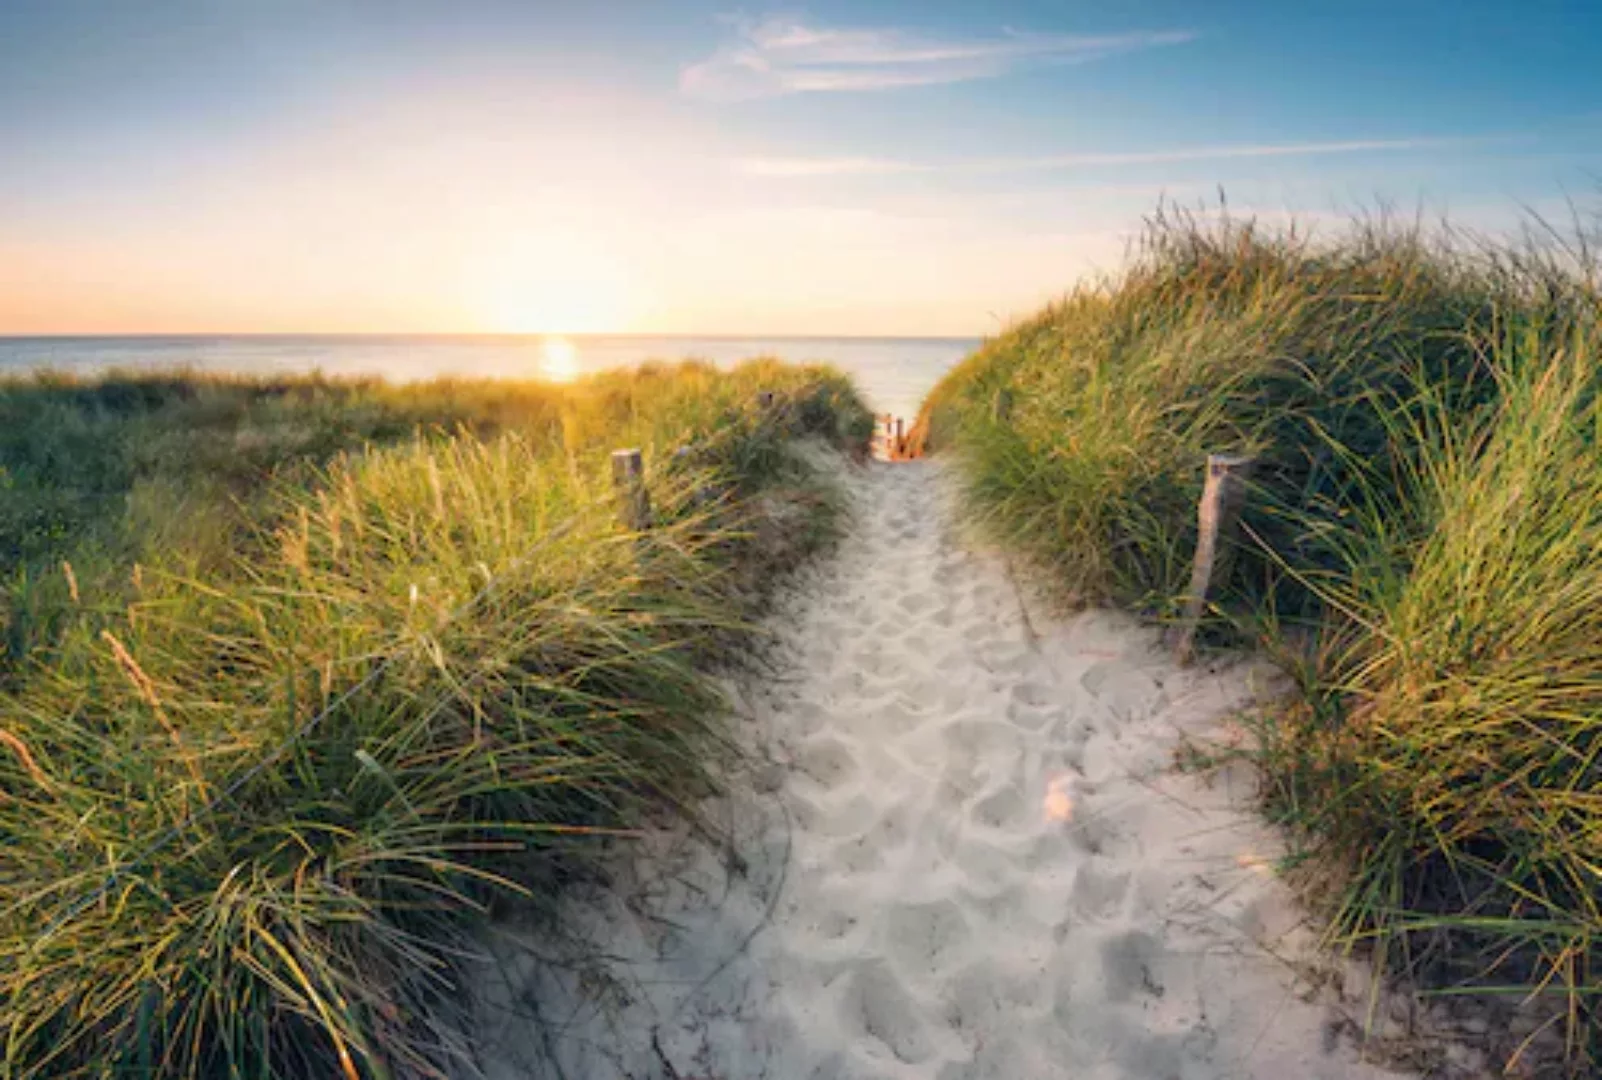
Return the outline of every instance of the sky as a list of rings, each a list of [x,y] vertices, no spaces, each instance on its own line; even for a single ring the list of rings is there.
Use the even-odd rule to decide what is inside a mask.
[[[778,7],[683,0],[161,0],[0,0],[0,333],[589,332],[968,336],[989,333],[1090,276],[1116,271],[1143,219],[1164,199],[1210,212],[1223,192],[1232,213],[1338,230],[1344,216],[1385,206],[1490,232],[1515,228],[1527,212],[1560,217],[1602,191],[1602,4],[1412,0],[1272,3],[1055,0],[856,0]]]

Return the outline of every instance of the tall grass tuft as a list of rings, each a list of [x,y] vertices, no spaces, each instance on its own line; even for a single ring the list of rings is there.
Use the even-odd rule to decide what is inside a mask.
[[[184,1077],[441,1076],[466,1069],[451,1031],[461,993],[457,963],[480,920],[501,904],[540,911],[612,843],[660,811],[692,814],[729,753],[709,664],[749,641],[764,582],[827,535],[835,503],[824,480],[786,446],[803,435],[856,449],[872,425],[846,380],[828,371],[760,363],[726,374],[696,365],[611,375],[567,389],[457,385],[430,406],[426,390],[365,386],[356,402],[467,412],[455,429],[426,428],[354,451],[291,456],[237,494],[225,513],[227,548],[198,561],[181,552],[81,587],[48,643],[19,659],[0,716],[0,1075],[21,1078],[127,1075]],[[620,529],[604,455],[619,440],[644,445],[653,469],[654,528],[639,536]],[[759,387],[779,395],[771,412],[750,406]],[[787,511],[811,523],[803,529],[770,526]],[[505,404],[520,395],[537,405],[522,416]]]
[[[1265,743],[1272,805],[1330,863],[1348,871],[1334,925],[1344,939],[1373,941],[1388,960],[1433,984],[1461,988],[1541,988],[1559,999],[1573,1058],[1593,1063],[1599,1050],[1596,991],[1602,972],[1602,570],[1602,381],[1593,326],[1554,334],[1532,327],[1509,329],[1492,353],[1500,400],[1482,415],[1463,415],[1435,402],[1429,423],[1397,428],[1397,436],[1426,448],[1397,490],[1379,491],[1343,533],[1347,572],[1316,583],[1333,610],[1306,680],[1307,703],[1288,712]]]
[[[1353,463],[1391,469],[1390,455],[1409,452],[1393,443],[1377,414],[1378,405],[1407,400],[1420,376],[1436,387],[1449,387],[1465,409],[1495,394],[1481,345],[1508,305],[1539,307],[1566,318],[1578,304],[1557,262],[1518,258],[1382,219],[1357,224],[1335,244],[1226,217],[1213,224],[1167,207],[1156,215],[1123,275],[1088,284],[989,342],[937,386],[925,405],[917,434],[930,448],[959,447],[973,507],[1007,537],[1047,566],[1067,593],[1083,602],[1118,601],[1161,614],[1170,611],[1185,586],[1205,457],[1210,452],[1247,452],[1263,456],[1248,524],[1275,548],[1305,563],[1336,564],[1321,547],[1321,522],[1338,518],[1359,481]],[[1271,596],[1284,616],[1306,615],[1315,599],[1258,553],[1236,560],[1236,590],[1259,598]],[[1006,390],[1013,405],[1004,422],[996,422],[994,402]]]

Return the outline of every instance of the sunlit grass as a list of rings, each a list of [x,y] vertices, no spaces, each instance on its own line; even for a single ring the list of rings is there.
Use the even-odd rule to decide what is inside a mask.
[[[1328,860],[1352,871],[1336,913],[1336,931],[1348,939],[1376,941],[1386,959],[1449,987],[1543,987],[1570,997],[1562,1025],[1578,1062],[1592,1061],[1598,1049],[1595,1011],[1602,913],[1602,475],[1595,326],[1548,335],[1534,328],[1507,334],[1494,351],[1501,400],[1483,416],[1463,416],[1436,403],[1423,423],[1409,426],[1394,412],[1397,438],[1426,447],[1397,488],[1374,491],[1344,534],[1348,572],[1314,583],[1333,611],[1311,664],[1301,670],[1308,699],[1269,731],[1265,746],[1273,803],[1288,823],[1315,837]]]
[[[446,1037],[462,999],[455,959],[496,904],[540,910],[614,838],[664,807],[691,813],[729,752],[708,664],[740,650],[772,575],[827,537],[835,505],[827,487],[788,446],[799,435],[859,447],[871,422],[844,379],[828,371],[757,362],[725,374],[700,366],[662,367],[581,382],[570,390],[482,382],[410,387],[290,382],[284,405],[263,405],[262,384],[175,380],[152,410],[170,424],[216,394],[233,410],[267,408],[274,419],[186,436],[275,440],[324,409],[315,453],[299,435],[260,472],[218,479],[198,458],[166,460],[156,471],[163,484],[206,481],[207,543],[154,551],[115,497],[150,478],[119,473],[79,545],[39,541],[15,570],[36,582],[58,565],[100,564],[47,602],[49,634],[24,626],[0,715],[0,1016],[6,1076],[375,1076],[455,1071]],[[622,443],[645,448],[657,521],[644,537],[622,532],[605,472],[605,452]],[[140,392],[137,379],[57,389],[92,414],[106,395]],[[755,405],[759,389],[777,394],[772,410]]]

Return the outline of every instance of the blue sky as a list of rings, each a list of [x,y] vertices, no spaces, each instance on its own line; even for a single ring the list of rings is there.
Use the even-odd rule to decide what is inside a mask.
[[[1339,214],[1384,202],[1489,230],[1515,227],[1522,207],[1562,215],[1567,197],[1594,203],[1602,154],[1602,5],[1534,3],[818,3],[780,8],[666,0],[582,4],[333,0],[110,2],[9,0],[0,14],[0,332],[290,330],[582,330],[963,334],[987,332],[1093,272],[1116,268],[1130,234],[1162,195],[1194,206],[1224,190],[1236,211],[1338,228]]]

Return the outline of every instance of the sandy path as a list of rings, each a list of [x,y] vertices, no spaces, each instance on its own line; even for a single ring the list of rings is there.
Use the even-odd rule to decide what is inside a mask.
[[[1253,698],[1254,672],[1242,665],[1215,675],[1177,670],[1146,628],[1104,611],[1058,623],[1029,612],[997,559],[968,551],[956,536],[938,464],[918,462],[852,472],[859,521],[837,555],[815,570],[777,617],[790,653],[780,678],[744,691],[745,735],[776,763],[756,774],[756,790],[714,807],[735,837],[728,848],[681,835],[659,837],[620,873],[615,892],[574,900],[573,919],[609,950],[610,962],[570,968],[547,943],[537,964],[505,943],[507,980],[486,979],[486,1014],[498,1032],[492,1076],[829,1079],[833,1078],[1357,1078],[1395,1075],[1359,1061],[1346,1026],[1292,972],[1311,942],[1287,893],[1267,867],[1277,849],[1251,812],[1249,776],[1224,770],[1204,780],[1172,771],[1180,733],[1204,735]],[[516,1013],[537,1009],[548,1031],[538,1038]]]

